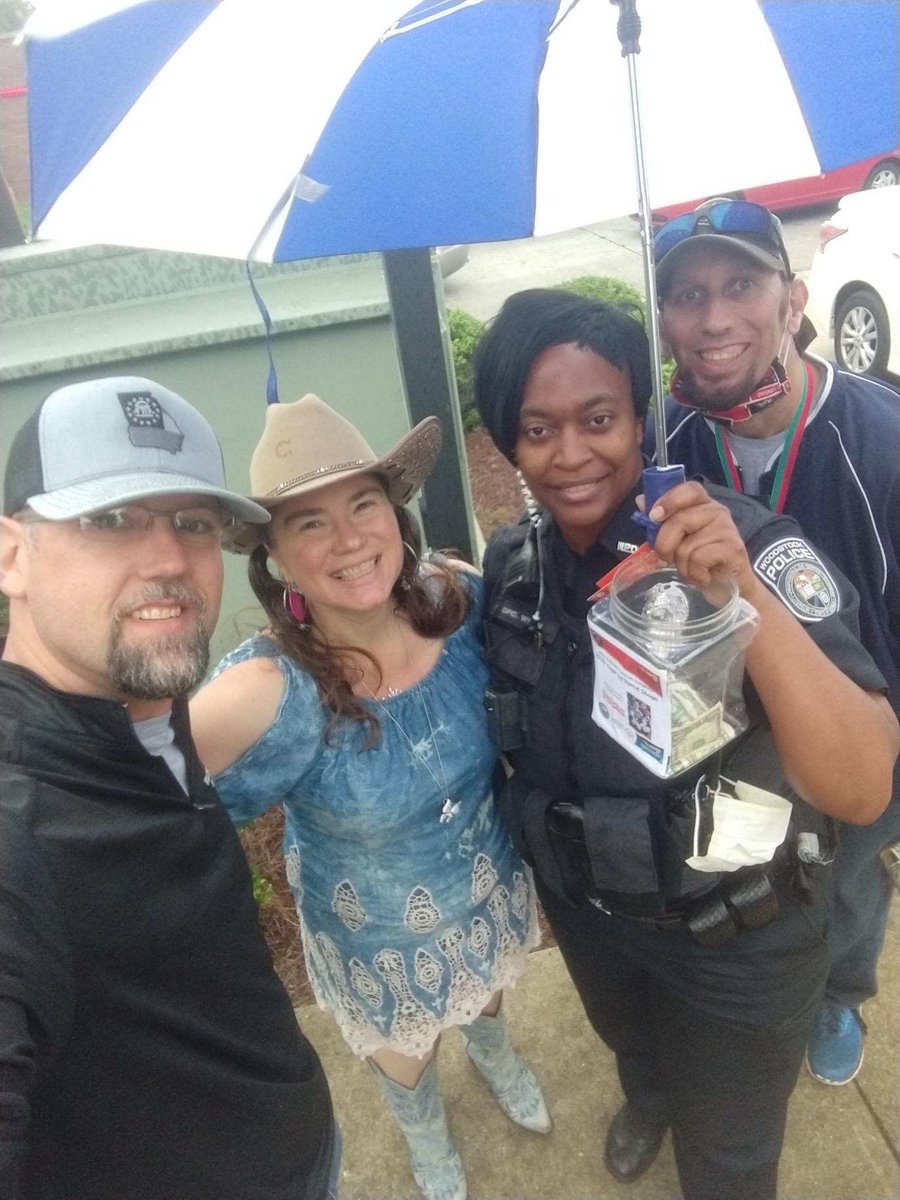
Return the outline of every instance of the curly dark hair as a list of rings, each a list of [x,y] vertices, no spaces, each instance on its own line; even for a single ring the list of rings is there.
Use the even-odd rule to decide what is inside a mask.
[[[311,622],[301,627],[286,610],[284,601],[285,583],[271,574],[268,564],[269,547],[262,543],[251,553],[248,569],[249,583],[269,618],[271,636],[283,653],[295,661],[316,683],[322,704],[331,717],[325,735],[327,741],[342,721],[360,722],[367,730],[366,750],[376,746],[381,738],[378,717],[352,692],[352,684],[361,671],[352,662],[353,653],[368,658],[380,674],[380,666],[372,654],[360,647],[328,645]],[[439,560],[430,564],[432,570],[426,575],[417,570],[422,538],[414,518],[405,507],[393,506],[401,537],[415,552],[415,557],[405,553],[402,570],[393,590],[395,610],[407,620],[414,631],[424,637],[446,637],[462,625],[469,611],[470,594],[450,565]]]

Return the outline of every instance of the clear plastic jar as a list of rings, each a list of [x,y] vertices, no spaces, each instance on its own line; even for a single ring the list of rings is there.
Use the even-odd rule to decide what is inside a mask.
[[[588,618],[595,656],[594,721],[657,776],[674,777],[707,758],[748,727],[743,696],[744,651],[759,624],[755,609],[741,598],[732,576],[721,576],[702,589],[680,577],[675,569],[627,560],[616,574],[607,595],[591,608]]]

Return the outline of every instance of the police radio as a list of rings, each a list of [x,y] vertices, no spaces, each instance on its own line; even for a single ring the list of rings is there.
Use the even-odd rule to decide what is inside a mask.
[[[524,695],[512,689],[504,690],[488,687],[484,695],[484,704],[487,715],[487,724],[489,735],[497,747],[503,752],[513,751],[524,747],[528,741],[527,708]]]

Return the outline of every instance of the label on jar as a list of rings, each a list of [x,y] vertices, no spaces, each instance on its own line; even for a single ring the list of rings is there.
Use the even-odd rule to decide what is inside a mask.
[[[594,722],[654,774],[666,778],[679,774],[710,756],[734,736],[735,731],[725,719],[721,701],[708,702],[698,689],[685,681],[672,678],[672,673],[657,667],[632,646],[617,638],[605,628],[599,629],[592,625],[590,630],[594,655],[594,685],[592,715]]]

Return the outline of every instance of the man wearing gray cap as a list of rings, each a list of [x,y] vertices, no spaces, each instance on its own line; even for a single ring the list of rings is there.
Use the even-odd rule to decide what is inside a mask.
[[[226,489],[221,449],[208,422],[178,395],[144,378],[124,377],[75,383],[49,395],[13,440],[5,477],[0,586],[9,599],[9,631],[0,662],[0,1196],[12,1200],[322,1200],[335,1189],[335,1132],[328,1089],[317,1056],[301,1033],[260,935],[248,871],[239,843],[193,748],[184,696],[204,675],[222,588],[221,534],[235,520],[263,523],[267,512]]]

